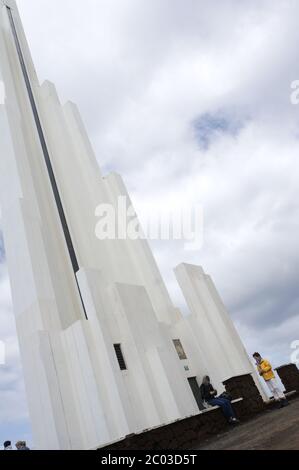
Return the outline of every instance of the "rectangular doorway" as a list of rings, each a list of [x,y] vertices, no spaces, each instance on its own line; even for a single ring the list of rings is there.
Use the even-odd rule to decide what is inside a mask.
[[[200,390],[196,377],[189,377],[188,380],[190,387],[193,393],[195,399],[197,403],[199,410],[204,410],[205,408],[202,401]]]

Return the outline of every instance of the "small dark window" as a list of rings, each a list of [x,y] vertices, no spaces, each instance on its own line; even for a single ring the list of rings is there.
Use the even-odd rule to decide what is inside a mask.
[[[127,369],[125,361],[123,355],[121,347],[121,344],[114,344],[114,347],[117,359],[121,370],[125,370]]]
[[[180,360],[184,360],[188,358],[187,357],[184,350],[180,340],[178,339],[174,339],[173,342]]]

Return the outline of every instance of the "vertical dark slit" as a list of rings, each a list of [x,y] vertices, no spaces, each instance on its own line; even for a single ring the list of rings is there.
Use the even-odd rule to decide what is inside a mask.
[[[85,307],[76,274],[79,270],[79,266],[71,237],[62,203],[51,162],[49,153],[42,127],[30,81],[25,62],[14,21],[11,8],[6,6],[16,48],[20,63],[21,68],[33,114],[39,138],[51,185],[64,235],[65,240],[71,261],[76,282],[85,316],[88,319]]]

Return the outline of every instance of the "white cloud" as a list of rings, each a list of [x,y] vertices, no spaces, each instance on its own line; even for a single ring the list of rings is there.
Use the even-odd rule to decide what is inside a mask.
[[[255,348],[264,352],[277,363],[289,360],[289,345],[298,333],[299,310],[297,289],[298,267],[298,193],[299,107],[290,104],[291,83],[299,77],[299,64],[297,58],[299,3],[295,0],[254,0],[250,2],[235,0],[212,1],[192,0],[84,0],[17,0],[40,78],[55,82],[63,101],[68,99],[77,102],[85,120],[101,166],[107,171],[112,169],[122,173],[142,220],[144,208],[176,203],[180,198],[191,204],[203,203],[205,215],[205,242],[201,252],[185,253],[181,243],[153,243],[155,254],[174,299],[181,305],[182,301],[171,270],[174,264],[185,261],[201,264],[211,273],[229,309],[250,352]],[[240,124],[235,133],[219,129],[211,134],[208,147],[202,148],[194,122],[206,115],[216,119],[220,116]],[[9,338],[13,336],[13,329],[4,312],[10,307],[3,305],[1,324]]]

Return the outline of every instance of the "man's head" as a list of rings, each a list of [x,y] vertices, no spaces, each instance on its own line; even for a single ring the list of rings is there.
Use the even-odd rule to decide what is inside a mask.
[[[206,375],[206,376],[203,377],[203,383],[205,384],[209,384],[210,382],[210,377]]]
[[[26,442],[24,441],[18,441],[16,444],[16,448],[19,450],[24,449],[26,446]]]
[[[12,448],[11,441],[5,441],[4,444],[4,450],[12,450]]]
[[[255,358],[256,363],[260,363],[262,359],[261,355],[257,352],[256,351],[253,355],[254,360]]]

